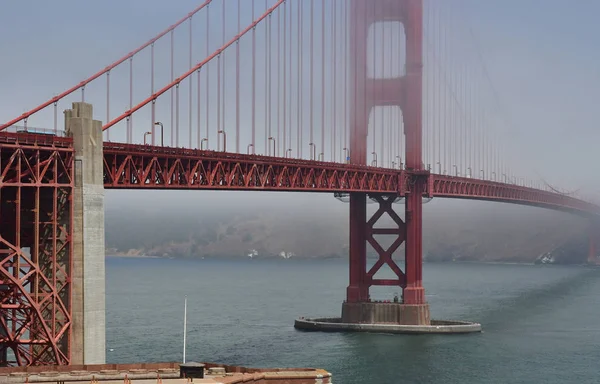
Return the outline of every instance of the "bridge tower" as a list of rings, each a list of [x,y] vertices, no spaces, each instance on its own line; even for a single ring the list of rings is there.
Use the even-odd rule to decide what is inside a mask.
[[[93,119],[93,109],[91,104],[76,101],[71,109],[65,111],[65,131],[73,140],[74,156],[73,222],[72,240],[73,244],[72,279],[72,319],[71,364],[105,364],[105,261],[103,149],[102,122]]]
[[[422,284],[422,198],[429,172],[422,167],[422,29],[423,9],[422,0],[352,0],[350,27],[352,110],[350,118],[351,126],[350,158],[352,164],[367,165],[367,140],[369,116],[373,108],[379,106],[396,106],[401,109],[404,122],[406,167],[406,172],[399,172],[406,199],[404,221],[393,211],[392,204],[398,195],[368,195],[364,193],[350,193],[350,280],[342,310],[342,322],[347,323],[394,323],[410,325],[430,325],[429,309]],[[369,30],[372,24],[380,22],[400,22],[404,27],[406,42],[406,56],[405,75],[395,78],[369,78],[367,70],[367,45]],[[369,290],[372,285],[401,287],[403,291],[403,302],[395,304],[370,303]],[[405,267],[403,272],[392,259],[392,253],[405,242]],[[385,264],[389,265],[397,278],[392,280],[374,279],[374,274]],[[384,250],[373,237],[378,234],[395,235],[396,239],[389,249]],[[375,265],[368,271],[366,255],[367,242],[371,244],[379,256]],[[375,223],[384,213],[388,213],[395,223],[393,228],[374,228]],[[379,202],[379,210],[368,220],[366,204],[368,196]]]

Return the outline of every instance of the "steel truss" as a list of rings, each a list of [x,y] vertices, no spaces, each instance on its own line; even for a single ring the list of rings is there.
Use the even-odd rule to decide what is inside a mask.
[[[1,133],[0,141],[0,366],[25,365],[64,365],[70,362],[71,294],[72,246],[71,242],[72,226],[73,152],[68,139],[54,137],[50,135],[18,135]]]
[[[104,143],[104,180],[105,188],[192,189],[209,189],[323,192],[378,192],[397,193],[401,177],[397,170],[352,165],[250,155],[244,155],[221,152],[155,147],[144,145],[135,145]]]
[[[467,178],[430,174],[426,171],[399,170],[343,164],[210,151],[110,143],[104,143],[104,183],[106,188],[139,189],[180,189],[245,190],[320,192],[348,193],[353,192],[382,193],[395,193],[401,198],[411,191],[414,177],[422,178],[425,182],[424,197],[430,198],[437,197],[487,200],[537,206],[579,214],[600,216],[600,207],[573,197],[552,192],[510,184]]]
[[[594,204],[566,195],[517,185],[467,178],[438,175],[431,175],[428,184],[426,194],[433,197],[458,198],[494,201],[542,207],[550,209],[565,211],[584,216],[600,217],[600,208]]]

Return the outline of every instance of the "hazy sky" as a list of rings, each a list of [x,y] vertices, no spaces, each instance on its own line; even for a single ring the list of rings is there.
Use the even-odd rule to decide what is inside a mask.
[[[577,0],[577,6],[566,0],[431,0],[434,8],[442,4],[452,12],[444,15],[445,23],[460,26],[465,32],[471,27],[501,106],[486,102],[494,125],[499,126],[507,157],[512,161],[513,173],[529,177],[539,174],[554,185],[569,189],[583,188],[588,195],[600,190],[600,166],[597,161],[600,132],[598,128],[598,103],[600,96],[600,28],[596,18],[600,11],[600,0]],[[3,0],[0,13],[0,51],[4,53],[0,65],[0,120],[5,121],[27,110],[90,75],[141,44],[197,6],[201,1],[115,0],[92,1],[70,0]],[[118,95],[111,98],[111,113],[112,117],[128,108],[127,96]],[[471,40],[466,39],[455,42],[466,44],[480,77],[482,68]],[[193,52],[202,58],[206,47],[199,42]],[[177,59],[184,68],[188,59],[183,48]],[[95,92],[102,101],[105,89],[100,86]],[[34,125],[52,126],[51,121],[43,120]],[[123,83],[110,85],[116,94]],[[226,0],[228,8],[238,3],[234,0]],[[457,34],[454,38],[461,39],[468,35]],[[521,172],[514,170],[525,162]],[[242,0],[246,9],[250,0]],[[61,104],[59,112],[69,106]],[[103,111],[98,118],[104,120]],[[492,88],[486,83],[488,93]]]

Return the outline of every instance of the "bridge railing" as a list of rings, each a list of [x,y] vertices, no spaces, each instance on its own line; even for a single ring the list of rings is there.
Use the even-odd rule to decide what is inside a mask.
[[[38,128],[19,126],[10,126],[5,130],[0,132],[0,142],[7,144],[24,145],[42,145],[47,146],[70,147],[72,144],[72,139],[63,131],[55,131],[51,129]]]

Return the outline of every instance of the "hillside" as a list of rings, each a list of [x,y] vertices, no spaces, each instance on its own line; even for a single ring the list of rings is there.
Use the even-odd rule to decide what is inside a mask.
[[[107,254],[189,258],[200,257],[245,258],[253,249],[257,258],[278,257],[282,251],[298,258],[346,257],[348,250],[348,205],[329,196],[305,197],[301,195],[263,194],[257,198],[248,194],[237,194],[238,198],[221,204],[220,197],[212,199],[209,192],[199,192],[209,197],[200,201],[185,198],[156,200],[142,205],[138,198],[126,204],[112,196],[107,196],[106,215],[106,230]],[[424,256],[429,261],[486,261],[533,262],[542,254],[555,251],[563,256],[557,256],[557,262],[575,263],[584,261],[586,256],[586,221],[568,214],[533,208],[491,203],[438,200],[424,205]],[[383,237],[382,244],[387,247],[393,239]],[[368,208],[371,215],[377,207],[372,203]],[[400,214],[404,205],[399,204],[394,206]],[[383,218],[379,226],[386,222]]]

